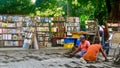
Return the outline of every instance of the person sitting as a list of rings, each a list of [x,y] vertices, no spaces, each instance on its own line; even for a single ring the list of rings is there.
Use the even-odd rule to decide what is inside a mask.
[[[80,44],[73,52],[72,50],[72,54],[71,52],[69,58],[70,56],[70,58],[74,56],[81,57],[86,53],[89,46],[90,46],[90,42],[86,40],[84,35],[80,36]],[[78,52],[79,52],[79,53],[78,54]],[[76,55],[76,53],[77,53],[77,54]]]
[[[82,58],[86,61],[96,61],[97,59],[97,55],[100,51],[105,58],[105,62],[106,61],[108,60],[106,54],[104,52],[100,43],[100,40],[97,38],[96,37],[94,44],[90,45],[87,51],[83,56]]]

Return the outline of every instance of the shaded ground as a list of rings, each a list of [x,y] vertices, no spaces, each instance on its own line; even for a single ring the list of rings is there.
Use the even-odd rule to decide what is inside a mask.
[[[103,57],[99,57],[101,58],[98,62],[94,63],[89,63],[85,64],[81,63],[79,59],[74,57],[72,58],[68,58],[63,56],[63,53],[67,51],[68,50],[64,49],[60,48],[62,49],[48,49],[32,50],[10,50],[0,51],[0,68],[119,68],[119,66],[115,66],[112,61],[111,59],[109,62],[103,62],[104,58]]]

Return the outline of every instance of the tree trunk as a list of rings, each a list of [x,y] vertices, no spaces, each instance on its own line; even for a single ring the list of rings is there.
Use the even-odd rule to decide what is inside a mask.
[[[110,0],[104,0],[106,1],[106,5],[108,13],[109,15],[111,11],[111,7]]]
[[[112,22],[116,22],[120,21],[120,0],[114,0],[113,2],[113,6],[110,14],[108,19],[114,21]]]

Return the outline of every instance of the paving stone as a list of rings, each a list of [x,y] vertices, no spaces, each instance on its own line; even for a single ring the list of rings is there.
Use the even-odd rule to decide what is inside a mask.
[[[112,62],[112,60],[108,62],[103,62],[104,58],[103,56],[100,56],[100,61],[99,61],[95,63],[89,63],[85,64],[81,63],[79,58],[74,58],[76,57],[70,58],[64,57],[63,54],[64,54],[66,50],[62,49],[58,49],[56,48],[55,50],[51,48],[51,49],[46,50],[48,49],[43,50],[45,49],[39,50],[17,50],[13,51],[15,50],[10,50],[0,51],[0,68],[117,68],[117,67],[119,68],[119,66],[114,66]]]

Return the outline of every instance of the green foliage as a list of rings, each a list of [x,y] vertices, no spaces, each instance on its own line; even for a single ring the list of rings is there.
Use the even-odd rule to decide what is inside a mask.
[[[36,6],[35,15],[42,16],[61,16],[65,14],[61,5],[60,7],[58,3],[61,1],[64,1],[62,0],[51,0],[53,1],[49,0],[37,0],[36,2]]]
[[[103,24],[105,19],[106,19],[108,15],[107,12],[105,0],[68,0],[68,2],[67,2],[69,6],[68,8],[69,10],[68,14],[70,14],[67,16],[79,16],[81,20],[81,26],[84,28],[85,24],[84,25],[84,20],[89,19],[98,19],[99,23],[99,24]],[[82,29],[84,30],[86,29]]]
[[[101,22],[103,22],[104,19],[106,19],[107,15],[106,5],[105,0],[36,0],[36,2],[34,3],[32,3],[32,0],[0,0],[0,14],[25,14],[23,15],[27,14],[31,15],[34,16],[32,15],[45,16],[76,16],[80,17],[82,21],[87,20],[85,19],[89,19],[93,18],[92,19],[96,18]],[[83,18],[84,15],[84,20]]]
[[[29,14],[33,12],[35,7],[33,5],[31,1],[32,0],[0,0],[0,14]]]
[[[62,7],[55,7],[57,8],[50,9],[48,8],[43,11],[39,11],[41,10],[37,8],[36,9],[35,15],[42,16],[63,16],[61,15],[66,14],[62,11]]]

